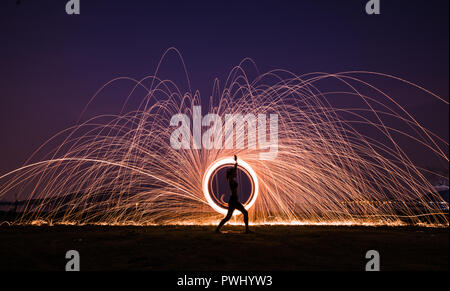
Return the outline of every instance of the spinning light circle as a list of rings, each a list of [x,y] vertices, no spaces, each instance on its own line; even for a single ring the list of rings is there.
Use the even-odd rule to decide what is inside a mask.
[[[203,177],[202,183],[203,193],[210,206],[215,210],[220,213],[225,215],[228,209],[220,205],[212,198],[212,195],[209,190],[211,181],[214,173],[220,168],[227,165],[233,166],[235,162],[233,157],[229,157],[222,159],[216,161],[208,167]],[[250,165],[244,161],[238,158],[238,166],[242,167],[249,176],[252,185],[252,189],[249,201],[243,205],[246,210],[252,207],[258,197],[259,187],[257,175]],[[234,211],[233,215],[241,213],[238,211]]]

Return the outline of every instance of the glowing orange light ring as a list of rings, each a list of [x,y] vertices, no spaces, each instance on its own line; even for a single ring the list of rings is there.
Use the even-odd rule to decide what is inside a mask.
[[[215,203],[211,197],[208,187],[210,178],[212,174],[217,168],[228,164],[233,165],[235,162],[233,157],[230,157],[222,159],[216,161],[211,165],[208,168],[203,177],[202,185],[203,187],[203,192],[206,199],[212,208],[218,212],[222,214],[227,214],[227,209],[223,208]],[[238,158],[237,162],[239,166],[243,167],[249,174],[254,186],[253,192],[253,196],[249,203],[243,206],[247,210],[252,207],[258,197],[259,187],[257,176],[255,172],[248,163]],[[235,211],[233,215],[241,213],[236,211]]]

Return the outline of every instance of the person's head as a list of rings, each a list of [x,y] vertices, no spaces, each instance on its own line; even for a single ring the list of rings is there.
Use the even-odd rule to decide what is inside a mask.
[[[226,176],[227,180],[234,179],[236,177],[236,173],[234,169],[235,168],[229,168],[226,172]]]

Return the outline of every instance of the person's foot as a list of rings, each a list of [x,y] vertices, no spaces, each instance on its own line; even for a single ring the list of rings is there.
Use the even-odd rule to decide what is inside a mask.
[[[248,229],[246,229],[245,233],[248,234],[248,233],[252,233],[253,232]]]
[[[220,229],[216,229],[215,232],[216,233],[221,233]]]

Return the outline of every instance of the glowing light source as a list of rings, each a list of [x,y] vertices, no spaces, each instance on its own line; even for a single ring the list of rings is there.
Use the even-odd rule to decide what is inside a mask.
[[[222,214],[227,214],[227,209],[219,205],[212,199],[211,195],[213,195],[209,190],[209,185],[211,182],[212,174],[220,167],[226,165],[234,165],[235,162],[233,157],[228,157],[216,161],[208,167],[203,177],[202,185],[203,191],[205,198],[211,207],[218,212]],[[237,159],[238,165],[245,169],[249,174],[252,182],[251,197],[250,201],[244,205],[246,210],[250,209],[254,204],[258,196],[259,188],[259,184],[257,176],[255,172],[249,164],[239,158]],[[239,214],[239,211],[234,211],[233,215]]]

